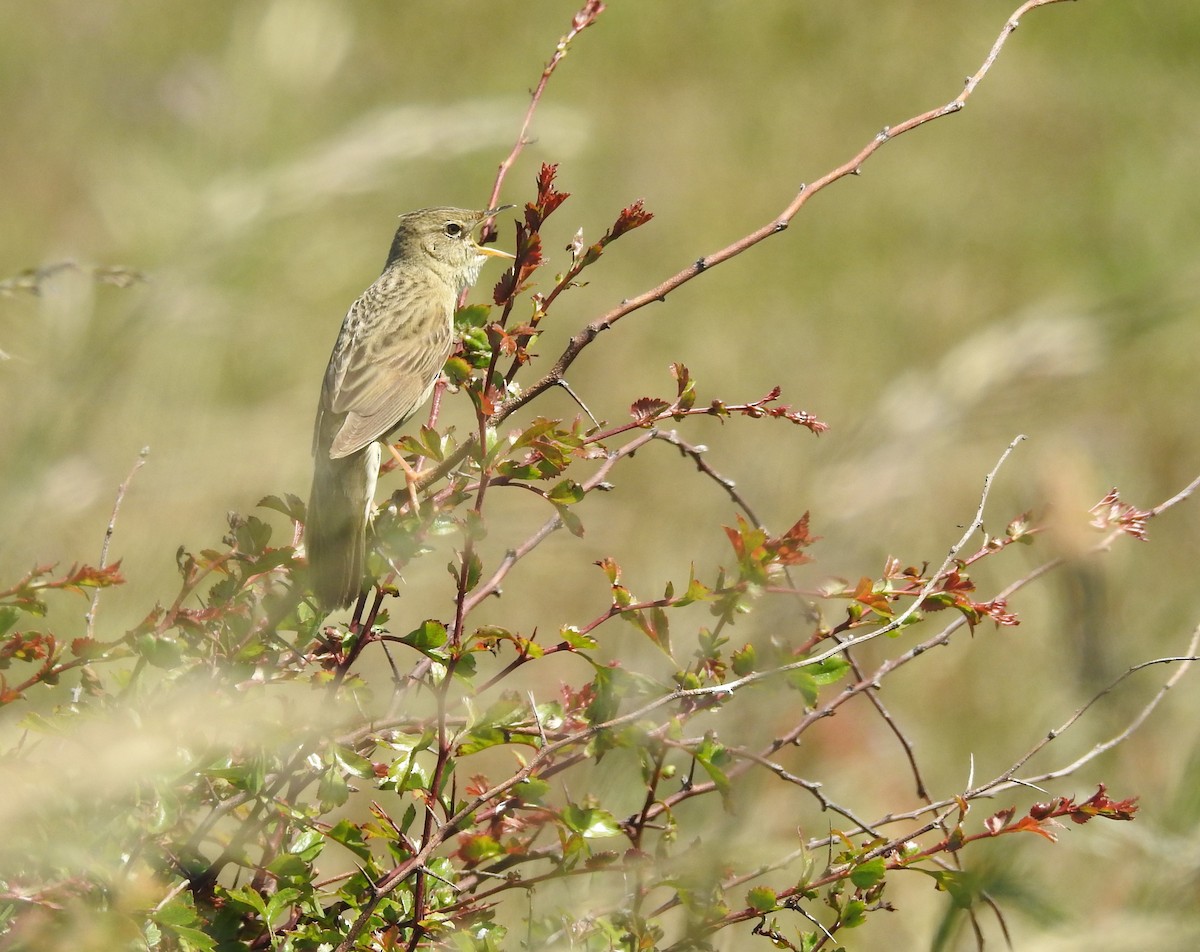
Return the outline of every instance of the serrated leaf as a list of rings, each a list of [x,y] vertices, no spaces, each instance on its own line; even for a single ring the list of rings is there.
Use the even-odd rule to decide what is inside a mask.
[[[470,363],[461,356],[451,356],[443,366],[443,373],[453,386],[460,386],[471,377],[472,367]]]
[[[778,907],[776,891],[766,886],[758,886],[749,890],[747,894],[747,905],[761,913],[769,913]]]
[[[488,321],[491,309],[489,305],[477,304],[458,309],[454,316],[454,322],[456,327],[464,329],[471,329],[482,328]]]
[[[876,857],[858,865],[851,871],[850,878],[852,883],[859,889],[867,889],[884,879],[886,872],[885,860],[881,857]]]
[[[735,650],[731,656],[731,668],[736,676],[743,677],[755,671],[756,651],[753,645],[747,644],[741,649]]]
[[[446,643],[448,639],[448,634],[444,624],[430,618],[401,639],[401,641],[420,651],[437,649]]]
[[[841,926],[845,928],[854,928],[864,924],[866,917],[866,903],[860,900],[849,900],[842,911],[840,922]]]
[[[306,507],[304,502],[294,494],[288,493],[284,499],[272,494],[264,497],[257,503],[258,507],[279,512],[294,521],[303,522],[306,516]]]

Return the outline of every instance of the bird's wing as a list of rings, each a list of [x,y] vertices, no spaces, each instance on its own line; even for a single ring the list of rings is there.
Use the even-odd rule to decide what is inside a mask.
[[[340,458],[356,452],[401,424],[424,403],[451,349],[450,306],[440,295],[411,295],[402,307],[378,308],[378,301],[367,303],[366,295],[354,303],[343,325],[342,334],[326,373],[318,422],[319,433],[322,415],[345,416],[328,446],[330,458]]]

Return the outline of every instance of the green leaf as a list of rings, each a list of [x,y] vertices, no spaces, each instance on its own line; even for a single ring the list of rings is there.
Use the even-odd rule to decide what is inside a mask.
[[[205,769],[203,773],[210,777],[224,780],[236,787],[252,793],[260,792],[265,781],[265,765],[261,757],[255,756],[242,763],[224,767],[218,766]]]
[[[775,890],[764,886],[759,886],[749,890],[747,894],[747,904],[756,911],[762,913],[768,913],[778,908],[777,898]]]
[[[175,639],[165,636],[145,633],[136,638],[136,648],[150,665],[166,670],[170,670],[178,666],[182,661],[182,651]]]
[[[814,665],[806,666],[803,670],[807,672],[816,684],[824,686],[840,680],[850,669],[850,664],[842,655],[834,655]]]
[[[866,903],[860,900],[850,900],[846,905],[842,912],[840,923],[845,928],[854,928],[863,924],[866,918]]]
[[[4,635],[15,623],[20,616],[19,610],[11,606],[0,606],[0,635]]]
[[[357,777],[374,779],[375,775],[373,763],[367,758],[348,748],[335,744],[332,749],[334,761],[345,771]]]
[[[613,815],[607,811],[596,808],[590,808],[568,803],[561,815],[565,825],[571,830],[586,838],[603,838],[621,835],[622,831],[619,824]]]
[[[318,795],[324,811],[343,804],[349,799],[349,788],[343,776],[337,770],[329,769],[322,773],[318,786]]]
[[[296,880],[303,882],[309,881],[314,874],[309,864],[293,853],[280,853],[267,867],[268,871],[283,879]]]
[[[512,446],[513,450],[528,446],[560,425],[562,421],[557,419],[550,419],[542,417],[538,417],[518,435]]]
[[[550,790],[550,783],[539,778],[529,778],[515,785],[512,792],[527,804],[541,804]]]
[[[565,479],[553,487],[547,494],[547,498],[555,504],[570,505],[578,502],[584,498],[585,491],[579,483],[572,479]]]
[[[700,582],[692,574],[689,578],[688,588],[678,603],[680,605],[684,605],[699,601],[710,601],[713,597],[711,590],[707,586]]]
[[[420,651],[433,650],[439,648],[447,642],[448,634],[444,624],[430,618],[401,639],[401,641]]]
[[[256,912],[265,919],[266,913],[266,904],[259,892],[247,884],[235,889],[225,891],[226,900],[248,908]]]
[[[477,585],[484,572],[484,561],[479,557],[479,553],[472,550],[463,557],[463,562],[467,570],[466,577],[463,581],[463,591],[468,592]],[[462,569],[453,562],[447,562],[445,570],[450,572],[450,577],[457,583]]]
[[[195,924],[199,919],[194,908],[190,903],[190,894],[186,893],[173,899],[165,905],[155,909],[151,916],[153,920],[164,926],[170,927]]]
[[[883,880],[886,873],[885,860],[881,857],[877,857],[860,864],[853,869],[850,875],[851,882],[860,889],[867,889]]]
[[[500,843],[490,836],[486,835],[469,835],[464,838],[459,848],[460,854],[470,863],[478,863],[503,854],[504,850]]]
[[[559,504],[555,504],[556,511],[565,528],[574,536],[578,538],[583,537],[585,530],[580,517],[566,506]]]
[[[707,773],[725,802],[726,808],[729,808],[729,797],[731,790],[731,785],[728,777],[722,768],[732,761],[732,756],[723,745],[714,740],[711,736],[706,736],[694,755],[697,761]]]
[[[508,732],[498,727],[480,727],[467,732],[457,748],[457,755],[462,756],[467,756],[495,746],[502,745],[508,742],[510,736]]]
[[[482,328],[488,321],[491,309],[489,305],[475,304],[456,310],[454,317],[455,327],[462,329],[469,329]]]
[[[816,704],[820,687],[833,683],[843,677],[850,668],[849,662],[841,656],[833,656],[821,662],[789,672],[786,676],[786,684],[800,692],[805,701],[806,706],[810,708]]]
[[[453,356],[447,360],[443,367],[443,373],[453,386],[460,386],[470,378],[472,370],[471,363],[459,356]]]
[[[269,524],[254,516],[248,516],[245,521],[236,527],[234,533],[237,548],[244,553],[257,553],[264,549],[269,541],[272,533],[272,528]]]
[[[325,841],[320,832],[314,829],[307,829],[301,831],[296,835],[288,848],[288,852],[299,857],[307,863],[311,863],[323,850]]]
[[[326,836],[345,847],[362,860],[369,860],[371,856],[370,850],[365,841],[361,829],[356,825],[347,819],[343,819],[334,826],[328,830]]]
[[[293,887],[283,887],[273,894],[267,904],[265,919],[268,925],[279,917],[281,913],[303,895],[300,890]]]
[[[747,644],[742,648],[731,653],[731,666],[735,675],[743,677],[755,671],[756,651],[753,645]]]
[[[581,634],[578,628],[574,626],[563,626],[559,632],[560,638],[572,648],[578,650],[593,649],[597,647],[598,643],[595,638],[590,635]]]

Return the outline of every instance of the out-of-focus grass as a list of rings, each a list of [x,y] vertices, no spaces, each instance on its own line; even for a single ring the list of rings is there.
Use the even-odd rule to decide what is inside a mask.
[[[138,269],[150,281],[120,290],[62,270],[34,297],[1,297],[0,578],[13,578],[34,562],[96,559],[114,491],[144,444],[152,450],[123,507],[114,546],[131,584],[104,597],[100,624],[110,636],[171,595],[175,547],[213,544],[228,509],[247,510],[267,492],[307,494],[309,426],[320,373],[346,305],[378,273],[397,212],[430,203],[480,203],[518,127],[526,93],[576,4],[341,4],[326,0],[132,4],[47,0],[8,7],[0,40],[1,277],[66,259]],[[1067,4],[1030,14],[966,111],[889,144],[853,179],[817,196],[787,232],[626,321],[578,361],[570,380],[599,416],[618,420],[635,397],[671,391],[668,361],[688,363],[705,395],[740,401],[782,383],[786,398],[832,423],[821,440],[773,423],[687,427],[776,529],[811,509],[820,571],[853,577],[875,573],[889,552],[905,561],[938,560],[974,510],[983,475],[1012,435],[1029,434],[993,493],[989,530],[1026,508],[1055,504],[1064,524],[1115,485],[1140,506],[1160,502],[1200,471],[1200,436],[1192,416],[1200,394],[1200,176],[1196,160],[1200,9],[1189,0],[1152,5]],[[558,255],[578,226],[597,236],[625,203],[643,197],[657,220],[613,247],[585,287],[563,302],[537,350],[548,357],[577,325],[772,217],[801,184],[849,157],[882,127],[952,98],[989,47],[1010,5],[951,2],[816,4],[763,0],[755,4],[613,4],[557,73],[503,199],[525,201],[537,162],[555,160],[572,199],[555,217],[547,246]],[[970,754],[986,773],[1132,661],[1176,650],[1195,621],[1196,514],[1185,505],[1151,527],[1150,545],[1131,544],[1014,600],[1023,626],[977,637],[889,684],[889,702],[915,736],[940,793],[964,783]],[[1162,880],[1195,881],[1195,852],[1178,824],[1197,709],[1190,685],[1128,744],[1071,781],[1081,794],[1097,779],[1144,798],[1144,816],[1130,829],[1025,845],[1019,864],[1060,918],[1012,920],[1022,948],[1093,948],[1098,933],[1169,915],[1195,933],[1193,906]],[[585,505],[586,539],[552,538],[513,580],[509,599],[487,610],[528,629],[591,618],[607,598],[591,560],[614,555],[637,591],[727,557],[718,523],[733,517],[725,496],[662,450],[641,454],[609,496]],[[439,561],[408,576],[413,611],[444,612],[448,592]],[[996,587],[1056,548],[1071,552],[1081,541],[1066,530],[983,574]],[[1072,740],[1083,750],[1152,688],[1148,674]],[[849,793],[897,753],[875,738],[854,765],[836,751]],[[541,514],[520,502],[494,534],[502,548]],[[901,916],[906,948],[925,941],[933,926]],[[541,412],[573,413],[565,397],[550,397]],[[871,727],[865,713],[845,719],[848,734]],[[560,601],[541,595],[551,570]]]

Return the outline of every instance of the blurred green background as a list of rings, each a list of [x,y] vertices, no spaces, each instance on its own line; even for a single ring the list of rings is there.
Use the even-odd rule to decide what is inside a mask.
[[[47,274],[40,293],[0,296],[0,586],[38,562],[96,561],[116,489],[145,445],[151,451],[122,508],[113,546],[130,584],[104,597],[98,636],[111,638],[174,592],[174,550],[217,544],[227,510],[248,511],[267,493],[307,495],[311,417],[327,354],[347,306],[381,268],[397,213],[428,204],[480,205],[519,127],[528,93],[578,3],[338,3],[331,0],[133,4],[96,0],[4,1],[0,34],[0,279],[63,262],[135,269],[149,280],[126,289],[99,284],[70,268]],[[1091,543],[1083,513],[1112,486],[1143,508],[1164,500],[1200,472],[1200,319],[1199,6],[1192,0],[1151,4],[1062,3],[1029,15],[966,110],[887,144],[862,172],[816,196],[786,232],[624,321],[580,358],[568,379],[599,417],[619,421],[634,398],[673,393],[668,362],[688,364],[704,397],[744,402],[782,384],[785,398],[832,425],[821,439],[782,423],[691,421],[681,426],[776,531],[812,510],[817,575],[878,575],[885,556],[938,563],[975,510],[983,476],[1016,433],[1030,436],[1003,470],[986,519],[992,533],[1024,509],[1053,506],[1059,531],[980,568],[985,597],[1047,556]],[[556,73],[502,200],[527,201],[539,162],[560,162],[559,186],[574,194],[545,230],[554,271],[577,227],[595,239],[626,203],[643,198],[656,220],[612,247],[584,287],[561,300],[536,351],[551,358],[579,325],[775,217],[801,185],[851,157],[881,128],[953,99],[991,46],[1012,2],[614,3]],[[936,796],[961,789],[974,754],[977,778],[996,773],[1130,663],[1181,650],[1194,624],[1199,517],[1192,501],[1151,525],[1149,545],[1124,540],[1110,555],[1065,570],[1012,600],[1024,624],[963,639],[889,681],[886,701],[915,738]],[[980,851],[966,862],[991,868],[1019,949],[1058,950],[1110,947],[1194,948],[1200,931],[1200,854],[1196,685],[1188,680],[1133,740],[1052,791],[1085,796],[1103,779],[1116,795],[1142,795],[1139,822]],[[581,507],[588,536],[547,541],[485,614],[526,631],[588,621],[608,603],[594,560],[610,554],[645,598],[729,558],[720,523],[734,519],[726,496],[663,446],[615,473],[616,490]],[[898,750],[863,705],[795,765],[865,814],[913,804]],[[902,909],[870,938],[894,948],[927,947],[945,903],[923,881],[891,897]],[[1065,762],[1125,723],[1164,675],[1137,676],[1064,741],[1042,766]],[[414,618],[448,612],[444,558],[412,569],[404,591]],[[493,528],[494,554],[521,540],[546,514],[523,499],[502,505]],[[765,605],[734,637],[754,640],[790,623],[790,607]],[[753,841],[760,805],[746,805],[729,836]],[[611,636],[629,664],[643,651],[627,628]],[[566,396],[550,393],[534,410],[573,416]],[[465,400],[451,400],[442,422],[467,425]],[[785,818],[797,793],[768,786]],[[484,300],[498,269],[488,269],[474,299]],[[74,634],[85,603],[58,628]]]

